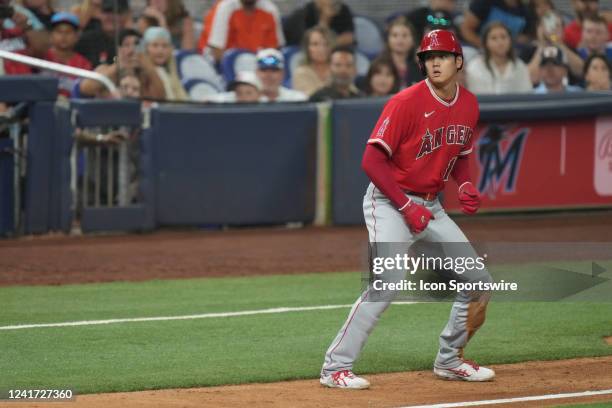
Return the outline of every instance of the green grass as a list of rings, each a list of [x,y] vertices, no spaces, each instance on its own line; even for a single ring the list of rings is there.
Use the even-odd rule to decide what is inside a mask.
[[[74,388],[79,393],[86,393],[260,382],[317,377],[325,350],[348,313],[348,309],[207,319],[0,331],[0,388]],[[162,316],[259,309],[282,306],[297,306],[353,303],[360,289],[359,273],[331,273],[271,277],[203,279],[58,286],[54,287],[16,287],[0,288],[0,325],[39,323],[131,317]],[[483,364],[612,355],[612,348],[602,341],[602,336],[611,335],[612,303],[566,302],[494,303],[489,308],[487,323],[470,344],[467,355]],[[447,321],[450,303],[393,305],[382,317],[355,368],[359,373],[366,373],[429,369],[437,349],[437,336]]]
[[[580,404],[564,405],[560,405],[556,407],[560,408],[608,408],[612,407],[612,398],[610,401],[606,402],[592,403]]]

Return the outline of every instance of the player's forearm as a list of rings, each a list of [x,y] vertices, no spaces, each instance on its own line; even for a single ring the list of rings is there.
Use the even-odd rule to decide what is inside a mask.
[[[451,173],[452,178],[456,181],[457,185],[460,186],[467,182],[471,182],[471,176],[469,170],[469,160],[467,155],[465,156],[459,156],[456,161],[454,165],[453,169]]]
[[[394,205],[398,209],[403,208],[409,200],[396,182],[392,174],[388,157],[386,153],[374,145],[368,145],[365,150],[362,162],[362,167],[372,182]]]

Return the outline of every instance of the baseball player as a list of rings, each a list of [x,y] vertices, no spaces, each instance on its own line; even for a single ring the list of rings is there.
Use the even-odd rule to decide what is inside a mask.
[[[426,79],[396,94],[386,105],[368,141],[361,164],[371,181],[364,198],[364,215],[371,245],[386,243],[405,243],[406,250],[418,240],[440,243],[463,243],[472,256],[477,256],[463,233],[444,211],[437,197],[450,176],[457,182],[459,199],[464,213],[473,215],[480,206],[479,193],[470,180],[468,156],[473,150],[473,133],[479,119],[479,109],[476,97],[457,83],[457,76],[463,65],[462,49],[455,35],[447,30],[434,30],[423,38],[418,55],[420,67]],[[352,373],[352,367],[380,316],[392,301],[393,293],[376,301],[368,301],[368,293],[374,290],[371,284],[353,306],[346,321],[327,350],[319,381],[323,386],[354,389],[369,388],[369,381]],[[440,378],[470,381],[488,381],[495,377],[494,371],[464,359],[463,350],[468,341],[484,322],[489,293],[459,292],[452,307],[450,318],[439,339],[439,351],[434,363],[434,374]],[[467,271],[457,278],[469,283],[492,282],[489,272],[485,269]]]

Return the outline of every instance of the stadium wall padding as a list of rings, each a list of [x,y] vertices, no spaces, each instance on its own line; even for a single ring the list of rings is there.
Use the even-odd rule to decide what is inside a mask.
[[[361,167],[361,161],[366,142],[379,115],[386,99],[374,99],[370,100],[336,101],[332,108],[332,222],[337,225],[347,225],[363,223],[363,198],[369,181]]]
[[[53,229],[56,215],[51,212],[58,209],[57,195],[53,190],[58,187],[54,166],[60,158],[56,154],[54,149],[57,130],[54,103],[50,102],[39,102],[31,105],[29,112],[29,127],[27,157],[27,173],[25,189],[24,233],[29,234],[45,233]]]
[[[151,124],[154,146],[153,158],[156,175],[155,213],[158,225],[202,225],[217,224],[240,225],[275,224],[291,222],[312,222],[315,210],[315,187],[317,112],[315,104],[298,105],[209,107],[161,107],[152,112]]]
[[[364,100],[336,101],[332,109],[333,135],[333,150],[332,223],[339,225],[354,225],[363,224],[362,202],[368,181],[360,165],[366,143],[386,100],[369,99]],[[502,129],[511,128],[516,124],[531,121],[546,127],[559,127],[559,124],[568,124],[588,120],[594,123],[599,118],[612,114],[612,93],[588,93],[584,92],[559,95],[527,95],[479,96],[481,127],[495,124]],[[601,197],[597,200],[585,201],[577,194],[573,203],[564,202],[560,205],[534,206],[536,196],[532,195],[523,197],[522,204],[504,207],[504,211],[569,208],[587,208],[595,204],[599,206],[612,206],[612,197]],[[592,151],[594,133],[579,135],[582,139],[585,150]],[[572,179],[572,182],[592,185],[593,180],[585,177],[578,180]],[[544,155],[540,164],[545,165],[551,160],[550,155]],[[586,166],[592,166],[593,157],[584,156]],[[500,141],[500,152],[504,155],[505,148],[505,139]],[[453,195],[448,197],[449,203],[455,199]],[[514,190],[506,193],[517,195]],[[455,184],[451,181],[449,189]],[[558,161],[558,155],[553,158]]]
[[[13,146],[13,141],[9,138],[0,139],[0,236],[11,235],[14,231],[14,158],[12,150]]]
[[[82,226],[84,231],[128,230],[149,230],[159,226],[258,225],[313,221],[317,204],[331,209],[331,223],[339,225],[363,224],[362,200],[368,181],[360,166],[363,148],[387,99],[335,101],[331,109],[331,143],[317,154],[317,107],[312,104],[284,104],[215,106],[185,105],[163,105],[152,108],[144,126],[141,139],[141,171],[140,184],[143,202],[136,207],[111,209],[88,209],[83,213]],[[51,102],[43,101],[30,104],[27,173],[24,195],[24,230],[27,234],[69,229],[72,219],[70,181],[70,154],[74,126],[137,126],[143,123],[139,103],[126,101],[73,101],[70,111]],[[544,125],[584,120],[595,121],[612,113],[612,98],[610,94],[581,93],[558,96],[515,95],[479,98],[483,126],[498,123],[502,125],[534,120]],[[331,157],[331,200],[322,200],[316,204],[316,178],[325,174],[322,169],[317,176],[317,159]],[[599,125],[598,131],[604,141],[610,139]],[[7,212],[4,198],[2,208]]]

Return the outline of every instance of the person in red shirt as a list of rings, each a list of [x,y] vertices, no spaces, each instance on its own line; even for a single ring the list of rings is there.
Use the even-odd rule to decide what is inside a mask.
[[[71,13],[63,12],[59,12],[54,14],[51,20],[52,29],[50,38],[51,46],[44,56],[45,60],[77,68],[88,70],[92,70],[91,63],[83,56],[75,51],[74,48],[79,38],[80,23],[77,16]],[[59,94],[69,98],[72,90],[78,78],[74,76],[50,71],[43,71],[42,74],[56,76],[59,80]]]
[[[285,44],[283,32],[281,27],[279,10],[271,0],[217,0],[204,19],[204,29],[201,34],[198,44],[198,48],[201,52],[208,48],[216,61],[220,61],[224,51],[235,48],[248,50],[256,53],[259,49],[272,48],[279,48]]]
[[[367,143],[361,165],[371,181],[364,198],[364,214],[372,252],[373,277],[382,276],[374,267],[382,259],[379,254],[393,254],[393,244],[403,255],[417,241],[441,243],[446,256],[457,254],[450,243],[459,243],[459,252],[472,258],[478,256],[461,230],[445,212],[437,197],[450,177],[458,184],[459,199],[465,214],[474,214],[480,206],[480,194],[470,179],[468,156],[473,150],[474,133],[479,117],[477,97],[458,84],[458,75],[464,64],[462,49],[455,35],[447,30],[434,30],[424,36],[418,53],[419,63],[426,79],[396,94],[386,105]],[[326,352],[320,380],[321,384],[328,387],[358,389],[369,388],[369,381],[352,373],[352,368],[380,316],[390,304],[396,293],[392,288],[383,289],[373,279],[354,305],[347,319]],[[439,338],[440,349],[434,363],[434,374],[440,378],[470,381],[489,381],[495,377],[494,371],[464,359],[463,350],[468,341],[484,322],[486,308],[490,294],[485,288],[473,292],[459,291],[453,304],[449,321]],[[463,271],[457,268],[451,271],[454,280],[485,286],[493,281],[483,263],[482,267]],[[404,282],[407,270],[393,266],[386,277],[393,283]]]
[[[598,0],[572,0],[572,5],[577,18],[568,24],[564,29],[564,36],[563,40],[566,45],[571,48],[576,49],[579,47],[582,39],[582,22],[586,17],[597,16],[600,12]],[[608,30],[612,39],[612,23],[608,23]]]

